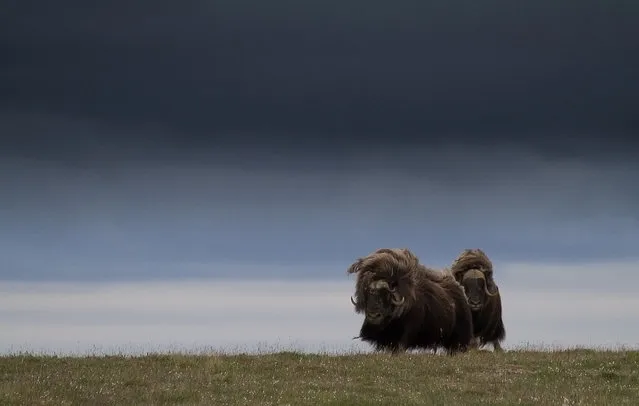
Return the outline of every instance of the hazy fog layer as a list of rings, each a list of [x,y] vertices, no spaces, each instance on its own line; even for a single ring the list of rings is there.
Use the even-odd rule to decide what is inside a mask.
[[[189,280],[134,283],[4,283],[0,285],[0,352],[5,353],[23,350],[66,353],[166,351],[170,350],[199,351],[213,348],[228,351],[250,351],[292,348],[307,351],[327,350],[341,352],[348,350],[369,351],[369,346],[350,338],[357,335],[363,317],[354,313],[349,297],[353,293],[354,279],[345,277],[341,280],[321,280],[293,281],[281,280],[259,281]],[[496,274],[522,275],[521,280],[509,279],[501,283],[507,338],[504,347],[513,348],[527,345],[560,346],[638,346],[639,300],[633,291],[626,288],[632,281],[603,278],[595,289],[580,282],[584,269],[572,269],[559,266],[506,265]],[[626,274],[639,263],[601,265],[613,275]],[[562,275],[556,281],[553,275]],[[529,277],[536,270],[536,277]]]

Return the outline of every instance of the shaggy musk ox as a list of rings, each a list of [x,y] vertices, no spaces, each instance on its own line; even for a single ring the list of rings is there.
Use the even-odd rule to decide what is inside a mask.
[[[494,280],[492,263],[484,252],[479,249],[465,249],[454,261],[450,270],[454,277],[464,288],[472,312],[473,322],[473,332],[474,338],[473,347],[482,347],[488,343],[492,344],[495,351],[502,351],[501,343],[505,338],[506,333],[502,317],[502,305],[499,290]]]
[[[462,288],[452,275],[434,270],[421,265],[418,258],[408,249],[379,249],[366,257],[360,258],[347,269],[348,274],[357,273],[355,300],[351,297],[356,313],[365,313],[365,318],[358,338],[375,346],[376,350],[390,350],[394,353],[417,348],[435,350],[439,347],[443,347],[449,355],[466,351],[472,340],[472,317],[466,297]]]

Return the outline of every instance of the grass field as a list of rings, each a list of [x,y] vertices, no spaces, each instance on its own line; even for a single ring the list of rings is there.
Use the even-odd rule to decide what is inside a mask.
[[[287,405],[456,405],[463,404],[534,405],[618,405],[639,403],[639,351],[601,351],[576,349],[550,352],[526,351],[510,351],[500,354],[484,351],[476,351],[452,357],[422,353],[409,353],[396,356],[384,354],[320,355],[285,352],[257,355],[168,355],[65,357],[22,355],[0,357],[0,405],[126,404]]]

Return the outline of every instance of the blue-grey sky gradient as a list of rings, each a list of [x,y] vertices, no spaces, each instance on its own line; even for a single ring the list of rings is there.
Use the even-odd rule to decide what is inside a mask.
[[[208,276],[219,277],[342,277],[349,261],[382,246],[406,246],[416,251],[426,264],[445,266],[465,247],[482,247],[496,261],[547,262],[636,259],[639,254],[639,191],[634,181],[639,173],[639,165],[630,161],[589,163],[578,158],[549,160],[522,149],[495,146],[430,148],[424,145],[411,148],[394,147],[363,150],[338,161],[315,156],[313,165],[282,159],[261,168],[244,168],[241,161],[231,162],[227,151],[203,153],[198,160],[113,160],[103,166],[40,161],[17,157],[2,160],[0,176],[3,198],[0,205],[5,222],[0,233],[3,266],[0,272],[3,279],[89,279]],[[258,274],[247,274],[232,266],[206,267],[213,263],[265,264],[264,270],[253,268]],[[332,269],[319,271],[316,264],[331,264]],[[301,264],[296,269],[271,265]]]

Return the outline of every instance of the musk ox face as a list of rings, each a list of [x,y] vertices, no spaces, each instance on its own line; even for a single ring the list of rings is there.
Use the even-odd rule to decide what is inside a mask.
[[[392,319],[396,313],[396,309],[400,307],[404,304],[405,299],[397,290],[396,286],[383,279],[380,279],[371,281],[368,286],[362,299],[364,303],[364,309],[366,321],[371,324],[378,325],[383,325]],[[351,302],[357,307],[357,305],[351,296]]]
[[[459,282],[464,288],[471,310],[475,312],[481,310],[486,304],[490,297],[495,297],[498,293],[496,286],[492,281],[492,276],[491,272],[480,269],[470,269],[467,271],[456,275]]]

